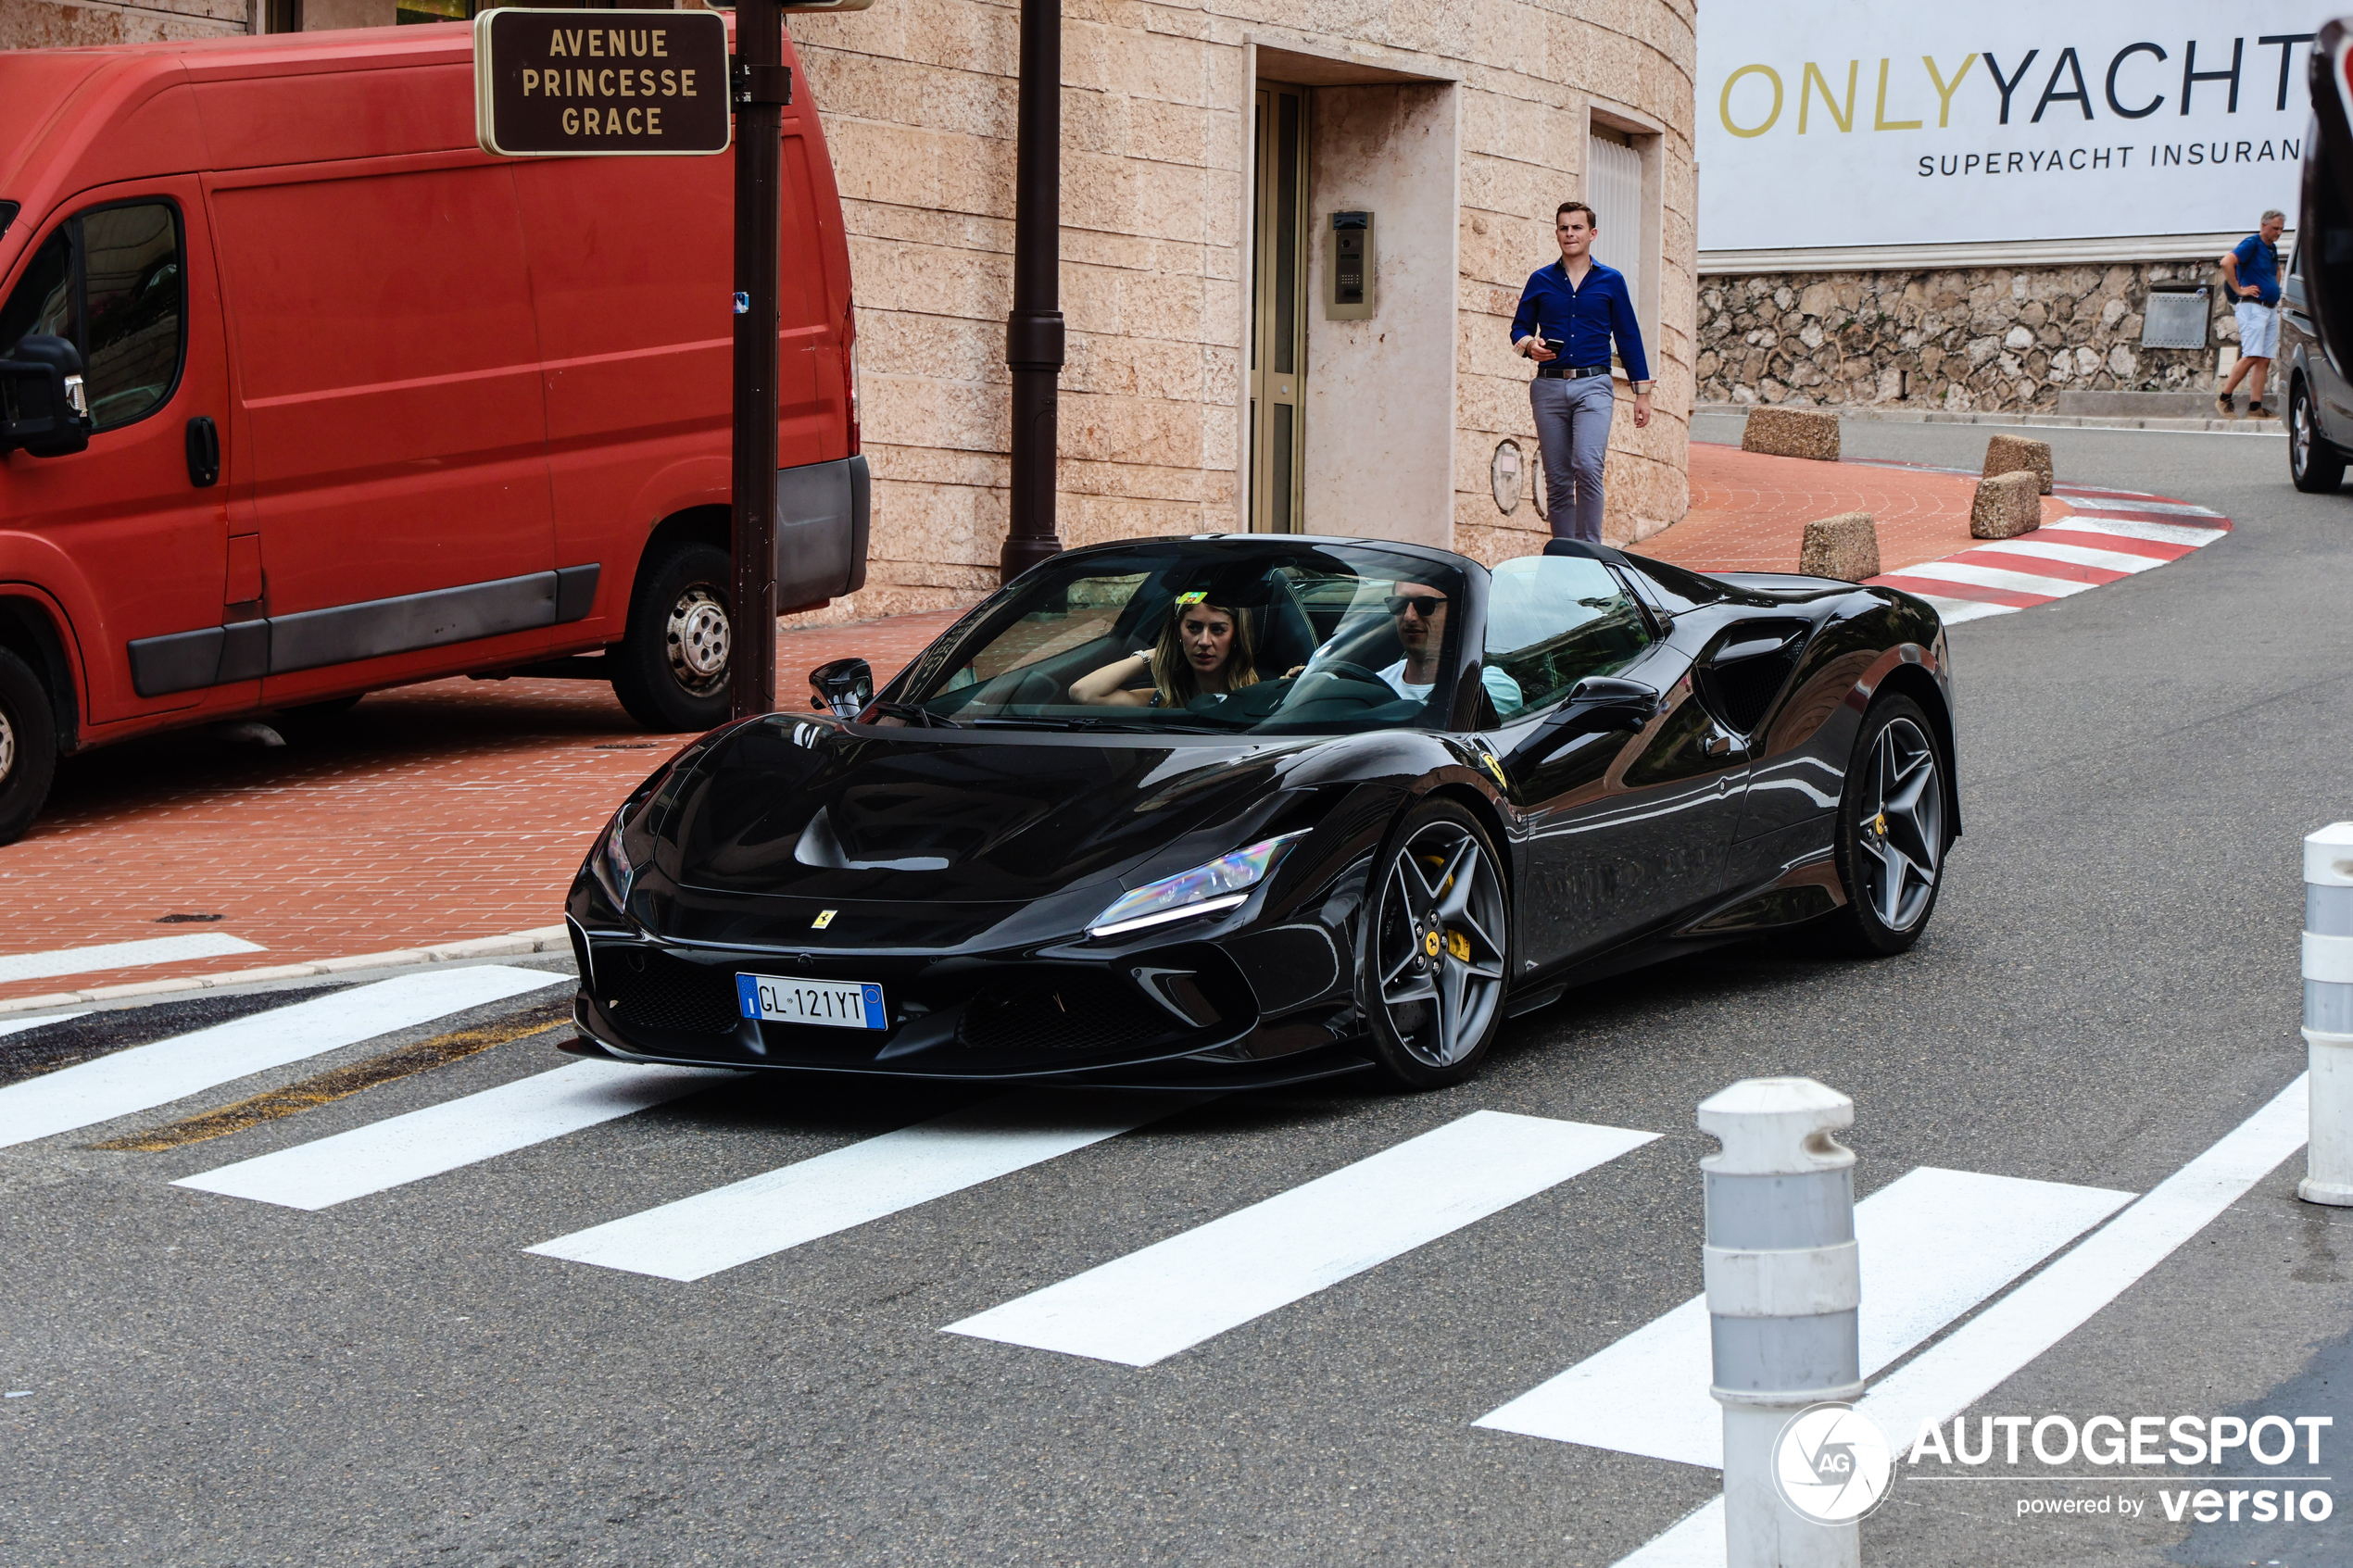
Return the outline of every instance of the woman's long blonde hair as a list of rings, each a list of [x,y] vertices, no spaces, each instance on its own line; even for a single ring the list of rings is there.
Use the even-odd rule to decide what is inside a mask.
[[[1180,708],[1205,692],[1183,649],[1181,625],[1187,610],[1212,610],[1227,617],[1235,630],[1226,660],[1218,672],[1218,693],[1231,692],[1257,684],[1254,635],[1249,619],[1238,608],[1179,596],[1151,652],[1151,671],[1163,706]]]

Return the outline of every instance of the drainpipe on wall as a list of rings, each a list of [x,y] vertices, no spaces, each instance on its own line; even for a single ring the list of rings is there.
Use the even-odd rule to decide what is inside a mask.
[[[1007,323],[1006,358],[1012,383],[1010,527],[1000,553],[1000,577],[1008,581],[1063,549],[1056,530],[1059,371],[1064,361],[1064,323],[1059,308],[1060,0],[1021,0],[1013,301]]]

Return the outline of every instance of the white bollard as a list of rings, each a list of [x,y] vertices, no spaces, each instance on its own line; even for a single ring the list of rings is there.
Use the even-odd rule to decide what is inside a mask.
[[[2302,947],[2304,1035],[2309,1049],[2309,1129],[2307,1177],[2298,1185],[2298,1197],[2312,1203],[2353,1207],[2353,822],[2337,822],[2305,837],[2306,911]]]
[[[1697,1123],[1722,1143],[1721,1151],[1702,1160],[1705,1193],[1705,1276],[1713,1348],[1713,1396],[1722,1404],[1728,1568],[1859,1568],[1858,1527],[1853,1521],[1828,1526],[1807,1520],[1785,1504],[1774,1480],[1774,1444],[1790,1419],[1809,1405],[1858,1399],[1863,1390],[1856,1323],[1860,1273],[1853,1223],[1853,1152],[1830,1136],[1854,1121],[1853,1100],[1808,1078],[1768,1078],[1739,1081],[1700,1104]]]

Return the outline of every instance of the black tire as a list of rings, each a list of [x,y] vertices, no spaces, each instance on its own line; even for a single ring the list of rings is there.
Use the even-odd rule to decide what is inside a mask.
[[[1393,829],[1374,868],[1376,879],[1360,937],[1361,1003],[1375,1060],[1391,1083],[1411,1090],[1437,1089],[1463,1082],[1477,1073],[1501,1025],[1509,974],[1510,893],[1491,839],[1474,816],[1451,801],[1430,801],[1410,809]]]
[[[1914,700],[1890,693],[1874,701],[1867,712],[1850,764],[1837,813],[1834,844],[1836,866],[1847,900],[1845,908],[1827,921],[1825,934],[1833,948],[1860,958],[1891,956],[1907,950],[1926,929],[1939,896],[1950,833],[1952,789],[1949,763],[1938,745],[1936,728]]]
[[[2295,488],[2301,492],[2322,494],[2337,492],[2343,480],[2347,465],[2346,456],[2329,445],[2321,433],[2316,411],[2305,380],[2298,376],[2291,385],[2286,413],[2291,476]]]
[[[728,664],[732,644],[731,563],[726,551],[703,542],[677,542],[648,562],[632,600],[623,641],[608,650],[614,691],[628,712],[648,729],[662,733],[702,733],[722,724],[730,715]]]
[[[54,781],[57,758],[56,718],[47,688],[35,671],[15,654],[0,648],[0,844],[15,843],[29,829],[44,804]]]

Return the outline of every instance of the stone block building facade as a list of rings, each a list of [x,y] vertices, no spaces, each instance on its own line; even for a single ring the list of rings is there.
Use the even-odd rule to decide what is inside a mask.
[[[2175,261],[1705,275],[1699,281],[1696,374],[1700,402],[1913,407],[1943,411],[2054,412],[2068,391],[2196,392],[2211,387],[2219,348],[2235,345],[2238,331],[2211,261]],[[2210,285],[2208,346],[2197,349],[2145,348],[2140,342],[2151,286]]]
[[[1683,515],[1694,378],[1693,0],[1064,0],[1062,292],[1070,355],[1062,380],[1059,530],[1064,543],[1251,527],[1361,533],[1450,546],[1490,559],[1534,551],[1549,533],[1534,504],[1530,366],[1510,351],[1507,328],[1528,272],[1554,258],[1553,210],[1565,198],[1592,201],[1606,219],[1594,254],[1632,276],[1656,383],[1653,424],[1638,433],[1623,396],[1606,464],[1609,538],[1651,534]],[[996,586],[1009,483],[1004,320],[1011,302],[1017,0],[879,0],[866,12],[794,16],[789,22],[831,148],[852,246],[864,440],[877,480],[868,588],[820,614],[838,619],[964,605]],[[475,0],[4,0],[0,47],[463,19]],[[1369,319],[1332,310],[1332,216],[1368,213],[1373,254]]]
[[[1597,142],[1639,160],[1642,207],[1596,248],[1613,265],[1642,264],[1658,415],[1638,433],[1623,399],[1607,466],[1610,537],[1640,538],[1683,515],[1692,377],[1694,9],[1691,0],[1401,0],[1351,5],[1072,0],[1064,7],[1062,291],[1070,340],[1061,403],[1060,532],[1064,544],[1266,525],[1277,509],[1262,414],[1277,395],[1252,348],[1280,331],[1267,251],[1282,238],[1265,214],[1278,185],[1279,89],[1296,89],[1302,119],[1298,308],[1304,319],[1293,527],[1415,539],[1494,559],[1535,550],[1547,532],[1530,500],[1504,512],[1491,477],[1500,442],[1513,439],[1534,467],[1528,363],[1510,352],[1507,327],[1528,272],[1552,257],[1553,208],[1586,193]],[[1011,287],[1016,6],[956,0],[880,0],[865,13],[794,17],[790,24],[831,144],[853,247],[867,449],[875,467],[877,508],[869,588],[828,614],[860,616],[964,603],[994,586],[1006,511],[1008,398],[1002,332]],[[1374,210],[1377,313],[1366,322],[1326,319],[1330,212]]]

